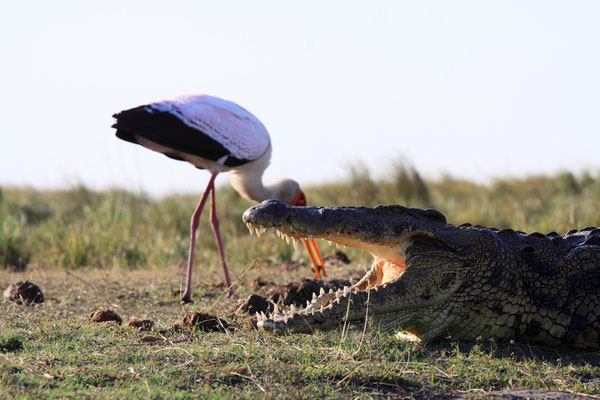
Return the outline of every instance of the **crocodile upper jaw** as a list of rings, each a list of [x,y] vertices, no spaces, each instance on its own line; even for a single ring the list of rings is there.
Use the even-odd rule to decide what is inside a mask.
[[[375,257],[371,270],[356,284],[352,287],[363,290],[390,282],[402,275],[406,269],[404,249],[405,239],[401,238],[393,242],[374,242],[363,240],[358,237],[342,231],[322,233],[311,231],[301,229],[290,224],[274,225],[266,225],[258,224],[248,220],[246,223],[251,234],[256,233],[257,237],[269,231],[278,237],[288,242],[292,241],[296,247],[299,239],[305,239],[310,240],[314,238],[328,240],[330,245],[334,243],[339,246],[345,246],[362,249],[371,253]]]

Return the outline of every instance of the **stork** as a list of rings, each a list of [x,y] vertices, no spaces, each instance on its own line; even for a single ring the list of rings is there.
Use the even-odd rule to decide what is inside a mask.
[[[230,182],[234,189],[245,199],[258,202],[268,199],[276,199],[293,206],[306,206],[306,197],[295,180],[282,179],[263,185],[262,176],[269,163],[271,154],[271,142],[267,130],[255,116],[235,103],[207,95],[184,96],[140,106],[114,114],[117,137],[161,153],[173,159],[189,162],[197,168],[208,170],[211,175],[207,186],[191,218],[190,241],[186,285],[181,301],[188,304],[191,300],[192,274],[196,233],[200,216],[209,193],[211,197],[210,219],[224,271],[228,294],[232,295],[232,287],[219,228],[219,223],[216,212],[214,182],[217,175],[222,172],[229,172]],[[320,280],[320,269],[326,277],[322,259],[315,241],[303,239],[303,243],[310,257],[316,276]]]

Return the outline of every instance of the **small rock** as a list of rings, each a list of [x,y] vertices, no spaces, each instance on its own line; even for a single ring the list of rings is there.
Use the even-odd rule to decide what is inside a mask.
[[[274,308],[274,304],[263,297],[255,294],[251,294],[244,302],[239,305],[235,312],[237,314],[247,313],[253,317],[257,312],[271,313]]]
[[[152,330],[154,323],[152,320],[146,319],[142,319],[132,318],[127,322],[126,326],[132,327],[140,331],[148,331]]]
[[[224,331],[230,327],[228,323],[221,319],[215,316],[210,315],[205,313],[197,312],[193,312],[185,315],[182,324],[184,328],[193,329],[191,328],[199,329],[203,331],[208,332]]]
[[[17,302],[19,304],[23,304],[30,305],[34,303],[44,303],[44,296],[40,288],[35,284],[31,282],[27,281],[22,281],[14,284],[9,285],[4,292],[3,296],[8,300]]]
[[[121,326],[122,320],[120,316],[115,312],[109,309],[100,309],[90,313],[88,317],[88,321],[91,322],[99,323],[114,322]]]

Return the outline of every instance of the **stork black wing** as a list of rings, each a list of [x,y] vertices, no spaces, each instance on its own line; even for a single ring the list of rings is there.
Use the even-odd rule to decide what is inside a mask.
[[[140,106],[112,115],[117,121],[112,127],[117,129],[116,136],[121,139],[132,143],[139,144],[136,138],[138,136],[152,141],[173,150],[198,156],[212,161],[216,161],[226,155],[228,156],[224,164],[229,167],[235,167],[247,163],[253,160],[239,159],[233,156],[228,149],[205,133],[184,123],[179,117],[166,111],[149,110],[147,106]],[[162,152],[167,156],[174,159],[182,160],[178,155]]]

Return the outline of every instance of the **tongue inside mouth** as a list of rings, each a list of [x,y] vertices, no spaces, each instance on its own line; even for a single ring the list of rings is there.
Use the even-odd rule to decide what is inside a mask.
[[[385,284],[394,280],[401,276],[406,271],[406,267],[403,261],[397,262],[392,262],[385,260],[379,260],[376,258],[370,271],[357,283],[353,286],[361,291]]]

